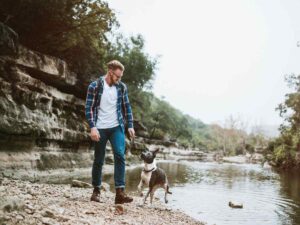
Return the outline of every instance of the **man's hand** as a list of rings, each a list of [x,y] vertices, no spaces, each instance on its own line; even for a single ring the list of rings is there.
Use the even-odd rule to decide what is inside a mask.
[[[135,138],[135,132],[133,128],[128,128],[128,132],[131,139]]]
[[[97,143],[100,139],[100,135],[96,127],[92,127],[94,128],[91,128],[91,131],[90,136],[93,141],[97,141]]]

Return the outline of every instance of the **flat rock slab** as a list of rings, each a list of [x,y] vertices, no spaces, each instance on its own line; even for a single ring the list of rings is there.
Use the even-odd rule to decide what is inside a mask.
[[[94,187],[90,184],[82,181],[76,180],[72,180],[72,184],[71,185],[72,187],[87,188],[91,188]]]

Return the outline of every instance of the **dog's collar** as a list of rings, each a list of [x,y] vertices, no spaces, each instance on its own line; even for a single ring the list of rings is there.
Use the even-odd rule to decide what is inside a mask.
[[[155,167],[151,168],[153,169],[147,170],[144,168],[143,171],[147,173],[155,170],[157,168]]]

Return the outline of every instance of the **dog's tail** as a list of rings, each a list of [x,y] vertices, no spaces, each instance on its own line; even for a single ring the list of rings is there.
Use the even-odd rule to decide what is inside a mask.
[[[172,194],[173,193],[169,191],[169,185],[167,185],[167,192],[168,194]]]

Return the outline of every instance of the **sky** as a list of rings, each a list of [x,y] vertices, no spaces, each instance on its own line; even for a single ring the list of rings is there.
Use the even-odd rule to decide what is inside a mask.
[[[300,73],[300,48],[296,46],[300,38],[300,0],[187,0],[183,1],[173,0],[129,0],[123,1],[111,0],[108,5],[115,10],[120,26],[119,31],[127,35],[134,35],[141,34],[145,40],[145,51],[152,57],[160,56],[153,88],[154,94],[158,97],[162,96],[172,105],[183,112],[208,124],[223,121],[231,115],[242,118],[251,124],[272,125],[278,125],[283,122],[275,108],[278,104],[284,101],[284,95],[291,91],[284,80],[285,74]]]

